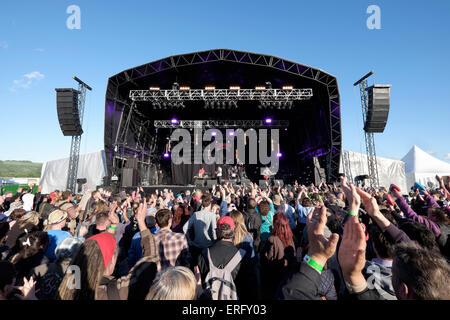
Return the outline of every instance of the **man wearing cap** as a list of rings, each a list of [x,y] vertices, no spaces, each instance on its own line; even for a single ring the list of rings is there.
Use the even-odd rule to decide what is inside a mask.
[[[66,224],[66,219],[68,218],[68,214],[64,211],[58,209],[51,212],[48,218],[46,226],[44,230],[46,231],[49,237],[49,243],[45,253],[46,256],[52,261],[56,260],[55,251],[56,247],[66,238],[71,237],[71,233],[61,230]]]
[[[212,262],[214,266],[220,269],[224,268],[236,254],[239,250],[234,246],[233,241],[235,226],[233,219],[229,216],[222,216],[217,222],[216,232],[218,241],[212,246],[203,250],[201,255],[198,258],[198,265],[201,277],[202,283],[204,283],[206,277],[210,270],[208,255],[208,250]],[[241,259],[237,266],[232,270],[231,274],[239,292],[239,286],[236,280],[240,271],[242,263],[242,259],[246,253],[241,251]],[[242,273],[239,277],[241,278]]]

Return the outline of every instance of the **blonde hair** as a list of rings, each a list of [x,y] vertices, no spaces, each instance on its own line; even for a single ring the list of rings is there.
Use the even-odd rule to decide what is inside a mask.
[[[235,225],[235,233],[233,243],[236,247],[240,247],[241,246],[245,236],[249,233],[246,228],[243,214],[237,210],[233,210],[232,212],[231,210],[230,216],[233,220]]]
[[[34,211],[29,211],[31,212],[27,213],[20,218],[17,223],[21,229],[25,227],[28,224],[32,224],[38,227],[40,214],[38,212]]]
[[[157,275],[149,292],[146,297],[146,300],[193,300],[196,296],[196,290],[197,282],[193,273],[190,269],[182,266],[177,266],[175,267],[169,267]]]

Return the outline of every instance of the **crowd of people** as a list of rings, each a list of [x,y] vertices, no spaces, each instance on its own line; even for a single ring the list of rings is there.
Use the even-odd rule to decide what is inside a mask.
[[[252,184],[235,186],[225,181],[210,188],[189,190],[177,194],[167,189],[146,193],[142,187],[128,192],[107,187],[79,194],[66,190],[42,194],[40,186],[35,194],[27,187],[0,196],[0,300],[271,300],[341,300],[348,299],[371,300],[450,300],[449,234],[450,226],[450,182],[436,176],[440,188],[430,189],[401,190],[393,184],[388,188],[357,187],[342,177],[333,184],[308,185]]]

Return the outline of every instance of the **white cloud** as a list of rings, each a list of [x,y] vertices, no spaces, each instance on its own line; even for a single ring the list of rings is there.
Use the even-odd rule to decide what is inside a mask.
[[[35,71],[24,75],[21,79],[17,80],[13,80],[13,85],[14,86],[10,87],[10,91],[16,92],[19,89],[28,89],[32,84],[34,82],[42,80],[42,79],[46,77],[38,71]]]
[[[8,47],[8,43],[4,41],[0,42],[0,48],[5,49],[9,48]]]
[[[436,154],[436,151],[432,150],[430,150],[425,152],[429,153],[428,154],[432,155]]]
[[[446,160],[450,160],[450,153],[449,153],[445,155],[444,158]]]

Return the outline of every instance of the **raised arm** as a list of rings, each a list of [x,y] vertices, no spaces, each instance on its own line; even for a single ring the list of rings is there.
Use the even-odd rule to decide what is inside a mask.
[[[432,231],[436,237],[440,237],[440,228],[435,223],[430,220],[418,215],[417,213],[413,211],[401,194],[398,190],[393,189],[391,190],[392,194],[396,197],[396,202],[401,211],[402,211],[407,219],[413,221],[423,224]]]
[[[376,199],[369,194],[365,192],[358,188],[356,188],[357,193],[359,194],[362,201],[366,210],[369,215],[375,222],[380,228],[383,232],[388,234],[392,240],[395,245],[402,242],[411,242],[410,238],[403,231],[399,229],[388,220],[381,212],[377,203]]]

